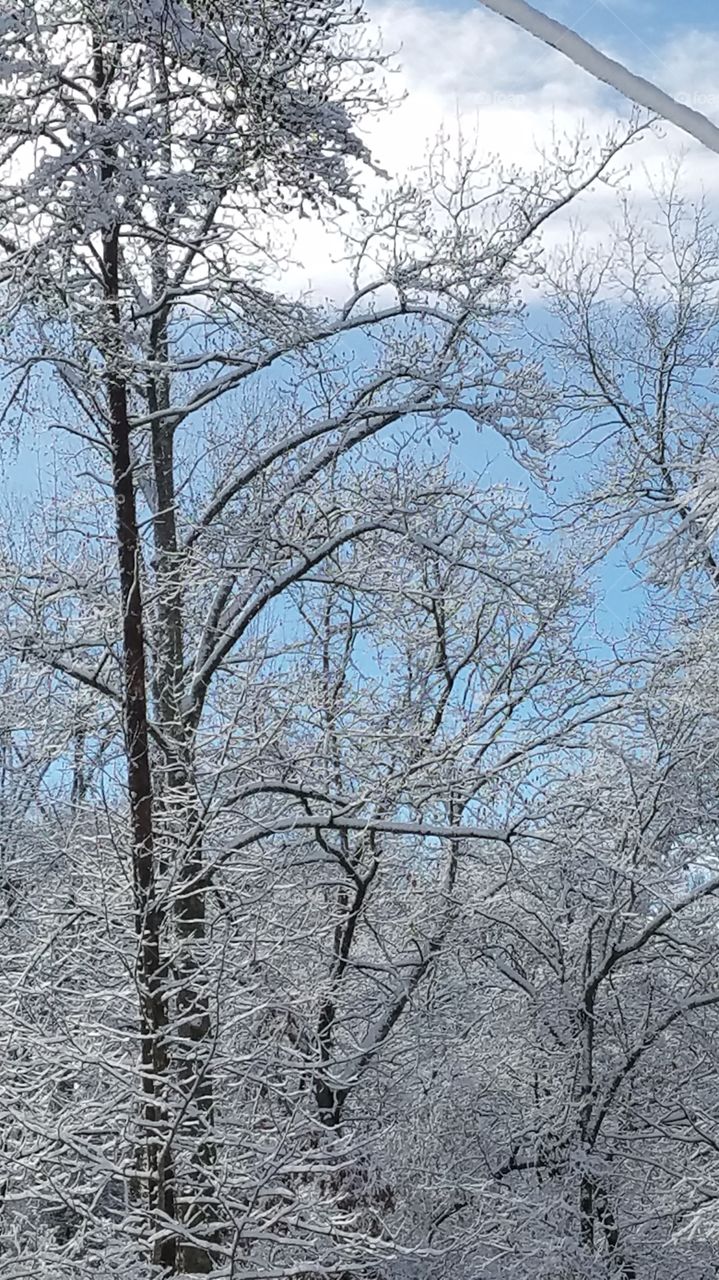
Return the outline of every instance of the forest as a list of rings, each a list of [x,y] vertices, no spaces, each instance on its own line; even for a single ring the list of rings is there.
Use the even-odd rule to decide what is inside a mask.
[[[678,171],[638,210],[625,174],[655,122],[629,111],[608,134],[562,136],[527,169],[443,136],[411,177],[383,170],[365,128],[392,110],[394,54],[357,0],[17,0],[0,14],[0,1280],[161,1280],[188,1274],[227,1280],[717,1280],[719,1270],[719,229],[710,202],[688,197]],[[330,229],[338,263],[331,297],[296,285],[300,232],[308,221]],[[572,211],[600,188],[616,213],[600,242],[577,231]]]

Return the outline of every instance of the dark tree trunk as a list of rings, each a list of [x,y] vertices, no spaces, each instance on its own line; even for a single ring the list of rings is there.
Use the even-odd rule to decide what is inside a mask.
[[[173,859],[178,889],[174,899],[173,920],[177,944],[175,962],[177,990],[173,1032],[175,1075],[183,1101],[184,1119],[183,1130],[190,1147],[191,1182],[186,1195],[178,1177],[177,1210],[187,1227],[200,1236],[214,1197],[211,1174],[216,1159],[213,1086],[210,1065],[212,1030],[209,1001],[201,975],[206,935],[206,888],[202,874],[202,825],[194,788],[191,733],[182,711],[184,664],[182,565],[178,543],[174,467],[174,427],[158,417],[152,429],[152,451],[156,500],[154,526],[157,605],[154,684],[157,715],[169,753],[163,768],[163,786],[157,813],[157,835],[162,863]],[[151,334],[151,349],[154,363],[166,370],[169,357],[168,316],[164,310],[159,313]],[[206,1274],[213,1268],[210,1250],[185,1244],[181,1249],[180,1266],[186,1274]],[[169,408],[169,374],[163,373],[148,385],[148,405],[152,414]],[[160,261],[155,285],[158,295],[165,290],[167,273]]]
[[[163,967],[161,953],[162,916],[157,900],[155,879],[151,775],[148,728],[140,548],[130,451],[126,390],[113,373],[108,374],[108,385],[123,641],[123,684],[128,788],[131,823],[135,922],[139,945],[137,981],[139,989],[143,1087],[145,1097],[144,1118],[150,1179],[149,1206],[164,1217],[174,1218],[172,1162],[163,1099],[169,1067],[165,1035],[167,1021],[163,990]],[[112,237],[105,245],[105,264],[109,285],[116,281],[117,236]],[[158,1262],[174,1266],[174,1241],[168,1240],[156,1250]]]
[[[166,1223],[175,1217],[173,1159],[166,1105],[169,1064],[166,1036],[167,1019],[163,988],[164,971],[161,952],[162,916],[156,894],[151,769],[150,761],[140,543],[130,445],[130,429],[127,389],[121,363],[120,250],[119,226],[115,224],[104,234],[102,258],[106,324],[102,340],[110,436],[122,623],[122,665],[124,724],[131,832],[135,927],[138,940],[137,981],[139,997],[144,1146],[148,1174],[147,1197],[149,1215]],[[108,95],[114,71],[106,64],[98,38],[94,59],[97,122],[107,125],[112,115]],[[176,1241],[172,1233],[159,1240],[153,1248],[153,1261],[174,1270],[176,1261]],[[109,147],[101,155],[100,176],[104,189],[112,191],[117,163]]]

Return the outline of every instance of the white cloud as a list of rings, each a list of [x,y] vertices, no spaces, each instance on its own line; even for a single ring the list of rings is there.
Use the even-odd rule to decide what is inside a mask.
[[[422,164],[433,139],[442,131],[451,139],[462,133],[480,151],[532,169],[540,150],[549,147],[554,136],[573,135],[581,128],[600,139],[631,109],[621,98],[513,25],[476,8],[431,7],[412,0],[400,0],[371,8],[373,20],[381,32],[385,48],[396,53],[400,69],[391,82],[392,92],[406,96],[386,117],[368,122],[365,134],[378,161],[394,175],[404,174]],[[627,184],[638,201],[647,201],[678,158],[683,156],[682,189],[689,198],[705,193],[719,205],[719,158],[667,125],[662,131],[648,135],[621,158]],[[689,33],[646,51],[646,65],[632,68],[656,78],[663,88],[719,122],[719,91],[715,88],[719,38],[700,32]],[[321,294],[335,293],[343,273],[337,262],[342,250],[336,237],[316,225],[304,222],[299,229],[296,255],[303,264],[301,271],[291,273],[293,287],[310,285]],[[579,220],[589,237],[598,237],[616,209],[616,196],[601,186],[573,206],[572,219]],[[623,24],[618,22],[605,47],[608,53],[622,57]],[[563,232],[556,226],[552,240]]]

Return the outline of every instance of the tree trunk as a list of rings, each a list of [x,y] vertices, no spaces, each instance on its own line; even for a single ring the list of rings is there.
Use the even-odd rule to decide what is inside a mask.
[[[143,608],[140,576],[141,558],[130,450],[126,389],[111,371],[107,385],[111,425],[112,455],[123,640],[123,685],[128,788],[131,822],[135,924],[139,944],[137,978],[139,994],[143,1089],[145,1096],[144,1119],[149,1178],[149,1207],[163,1217],[174,1218],[172,1159],[163,1096],[166,1089],[169,1068],[166,1040],[167,1019],[162,987],[164,973],[161,955],[162,914],[157,902],[155,879],[151,776],[148,732]],[[117,232],[105,242],[105,263],[108,287],[116,286]],[[155,1261],[174,1266],[174,1241],[170,1238],[157,1248]]]
[[[143,606],[141,583],[141,552],[131,454],[127,388],[121,369],[120,236],[117,222],[103,234],[102,265],[107,324],[102,340],[112,456],[112,472],[122,620],[122,665],[124,724],[131,831],[135,927],[138,940],[137,979],[139,998],[144,1145],[147,1168],[147,1206],[154,1228],[175,1218],[173,1158],[167,1114],[168,1054],[166,1036],[167,1018],[163,991],[164,969],[161,952],[162,916],[156,894]],[[107,94],[114,74],[106,64],[98,38],[93,63],[97,119],[106,126],[112,116]],[[160,1238],[152,1248],[153,1261],[174,1270],[177,1244],[173,1233]],[[101,184],[111,191],[115,173],[115,159],[109,148],[103,151],[100,168]]]
[[[157,619],[154,683],[157,715],[169,753],[163,771],[163,787],[157,814],[157,835],[163,863],[173,859],[177,890],[173,900],[173,920],[177,945],[174,960],[177,991],[173,1031],[175,1067],[184,1112],[183,1130],[190,1144],[191,1183],[185,1190],[178,1170],[177,1207],[179,1215],[193,1233],[201,1230],[214,1196],[210,1173],[216,1161],[213,1088],[209,1062],[212,1045],[212,1028],[208,997],[203,985],[202,971],[206,934],[206,891],[202,876],[202,825],[193,786],[192,745],[182,709],[184,660],[181,558],[178,546],[174,476],[174,428],[159,418],[152,429],[152,453],[157,506],[154,519]],[[166,371],[169,357],[168,316],[161,309],[151,335],[152,360]],[[185,1244],[181,1247],[180,1268],[187,1274],[206,1274],[213,1268],[210,1250]],[[169,407],[169,375],[163,373],[148,386],[148,405],[153,414]],[[167,271],[160,252],[156,260],[155,293],[160,297],[166,288]]]

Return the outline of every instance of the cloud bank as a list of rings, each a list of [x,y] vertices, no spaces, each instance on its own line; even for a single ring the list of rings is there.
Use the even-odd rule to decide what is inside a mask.
[[[367,121],[366,136],[379,163],[395,176],[404,176],[422,166],[433,140],[442,132],[451,141],[462,137],[482,154],[531,169],[556,137],[573,136],[581,129],[600,140],[632,110],[625,100],[510,23],[480,7],[443,7],[402,0],[372,6],[369,12],[387,50],[395,53],[399,69],[389,82],[392,93],[404,99],[380,120]],[[653,191],[665,183],[681,159],[683,192],[690,200],[704,196],[719,208],[719,158],[667,124],[622,154],[623,184],[638,202],[649,202]],[[687,31],[677,37],[665,37],[651,48],[639,39],[632,47],[632,67],[640,73],[656,79],[670,94],[719,122],[719,94],[716,83],[719,37],[703,31]],[[342,280],[341,245],[335,233],[314,223],[304,223],[298,230],[295,257],[303,266],[292,273],[294,285],[332,296]],[[617,209],[617,194],[601,185],[574,205],[570,217],[581,225],[587,239],[599,238]],[[627,57],[628,16],[613,21],[601,45],[611,57]],[[560,225],[554,227],[550,241],[565,233]],[[637,66],[637,42],[644,55]]]

